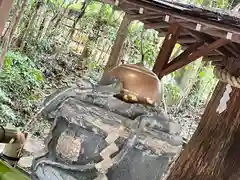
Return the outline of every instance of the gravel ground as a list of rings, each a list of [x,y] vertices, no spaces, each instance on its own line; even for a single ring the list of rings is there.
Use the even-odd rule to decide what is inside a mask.
[[[181,127],[181,133],[180,135],[185,139],[190,140],[190,139],[194,133],[198,125],[202,115],[204,111],[204,108],[192,109],[186,109],[178,110],[177,112],[176,108],[171,108],[168,113],[169,118],[173,119],[174,121],[179,123]]]

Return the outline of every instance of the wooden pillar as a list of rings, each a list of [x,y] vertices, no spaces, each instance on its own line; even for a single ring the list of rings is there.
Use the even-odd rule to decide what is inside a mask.
[[[106,66],[104,70],[104,72],[107,72],[113,68],[120,64],[119,56],[121,52],[123,45],[124,42],[127,36],[128,31],[128,27],[131,21],[130,20],[127,15],[128,14],[125,14],[120,26],[118,30],[117,36],[113,46]]]
[[[183,151],[171,170],[170,174],[167,180],[236,180],[240,179],[240,89],[232,87],[232,89],[226,110],[222,112],[217,111],[219,104],[226,89],[226,84],[219,82],[208,105],[197,129],[189,143]]]
[[[168,32],[166,36],[158,56],[156,60],[155,64],[153,68],[153,72],[160,78],[161,78],[160,76],[161,72],[166,64],[168,63],[169,59],[177,41],[180,34],[180,26],[177,24],[173,24],[169,26]]]
[[[7,21],[9,16],[10,10],[13,4],[13,0],[0,0],[0,33],[1,37],[2,35],[6,21]]]

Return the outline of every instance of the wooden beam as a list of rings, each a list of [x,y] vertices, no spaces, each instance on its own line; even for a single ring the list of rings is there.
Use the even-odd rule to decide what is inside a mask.
[[[202,46],[202,48],[201,48],[195,52],[192,53],[187,56],[187,57],[182,55],[182,57],[177,57],[178,59],[173,62],[164,69],[161,74],[161,77],[170,73],[171,73],[176,70],[194,61],[203,56],[205,56],[209,54],[209,53],[222,46],[226,45],[229,41],[225,39],[219,39],[217,40],[211,44],[207,46]]]
[[[227,57],[221,56],[206,56],[206,58],[203,58],[203,61],[222,61]]]
[[[145,20],[154,19],[162,18],[164,16],[162,15],[158,13],[159,14],[153,13],[155,14],[141,14],[129,15],[129,18],[132,20],[137,20],[141,21]]]
[[[235,52],[237,52],[238,55],[240,55],[240,51],[239,44],[236,44],[232,42],[230,42],[229,45]],[[239,3],[239,5],[240,5],[240,4]],[[237,57],[238,57],[238,56],[237,55]]]
[[[229,41],[225,39],[219,39],[215,41],[211,44],[207,46],[202,46],[202,47],[199,51],[193,52],[195,53],[190,54],[189,59],[195,60],[199,58],[208,54],[218,48],[227,44]]]
[[[195,38],[191,37],[179,37],[178,41],[176,41],[180,44],[183,44],[188,43],[186,44],[191,43],[196,43],[197,41]]]
[[[234,42],[240,43],[240,34],[232,34],[230,38],[230,35],[228,38],[228,31],[214,29],[198,30],[196,29],[197,25],[196,23],[192,23],[189,22],[185,23],[181,23],[179,24],[185,28],[191,29],[192,30],[201,32],[212,36],[217,38],[221,38],[228,39]]]
[[[240,63],[239,58],[233,57],[228,57],[224,62],[224,66],[230,74],[235,76],[238,77],[240,73]]]
[[[140,6],[150,11],[161,12],[167,14],[169,14],[175,18],[180,19],[181,19],[194,23],[199,24],[216,29],[223,30],[227,32],[231,32],[235,34],[239,34],[240,36],[240,29],[236,27],[231,25],[227,25],[212,21],[194,16],[191,16],[180,12],[174,11],[171,10],[163,7],[159,7],[157,4],[157,2],[154,3],[153,1],[141,1],[141,3],[139,3],[139,0],[125,0],[124,2],[138,7]]]
[[[169,60],[169,59],[177,41],[180,34],[180,26],[178,24],[174,24],[169,27],[167,35],[166,34],[165,39],[162,46],[157,58],[155,64],[153,68],[153,72],[157,74],[159,76],[162,70],[165,65]]]
[[[212,39],[212,38],[208,36],[210,35],[205,35],[201,33],[188,29],[182,29],[186,32],[187,32],[195,38],[199,40],[200,41],[204,41],[206,45],[208,45],[215,41],[217,39]],[[224,56],[232,56],[232,54],[223,47],[219,47],[221,48],[215,50],[215,51]],[[207,36],[209,37],[206,37]]]
[[[203,42],[196,42],[196,43],[190,46],[186,49],[181,54],[175,58],[170,62],[164,66],[164,69],[168,68],[173,65],[179,61],[181,61],[187,59],[189,55],[195,51],[201,46],[205,43]]]
[[[227,50],[233,54],[233,56],[238,57],[240,57],[240,54],[237,52],[231,47],[227,45],[225,46],[224,46],[226,50]]]
[[[189,22],[183,19],[177,19],[172,16],[166,15],[166,13],[163,19],[164,21],[169,23],[170,24],[176,23],[180,23]]]
[[[223,61],[211,61],[211,64],[212,66],[223,67],[225,66]]]
[[[167,32],[165,30],[161,29],[154,29],[163,35],[164,36],[166,36]],[[184,36],[189,35],[187,32],[181,31],[180,34],[180,36]],[[169,24],[169,26],[170,26],[170,25]],[[164,27],[164,29],[165,29],[165,28]]]
[[[179,24],[186,28],[190,29],[196,32],[197,33],[196,31],[203,32],[214,37],[215,37],[214,39],[214,40],[219,39],[215,36],[223,38],[227,38],[227,36],[226,32],[221,30],[217,30],[211,27],[207,27],[203,25],[200,25],[200,29],[198,30],[197,28],[199,24],[196,25],[196,22],[195,24],[190,22],[184,23],[185,22]],[[229,42],[229,46],[231,46],[232,47],[225,46],[224,47],[225,49],[231,53],[236,57],[238,57],[240,55],[239,51],[234,48],[233,43],[232,41],[230,44]],[[176,21],[178,21],[173,18],[172,16],[171,18],[173,22]],[[239,41],[240,43],[240,41],[239,37],[236,41],[238,42]],[[198,40],[201,39],[203,38],[194,37],[198,39]],[[227,55],[226,53],[225,55]]]
[[[186,25],[188,29],[189,28],[195,31],[199,24],[201,27],[199,31],[203,30],[202,31],[205,33],[215,37],[229,39],[234,42],[240,43],[240,28],[236,27],[232,25],[221,24],[221,23],[208,20],[194,16],[189,15],[178,12],[171,11],[171,10],[165,7],[158,7],[156,3],[147,1],[141,1],[141,3],[137,0],[125,0],[119,5],[122,6],[131,5],[137,8],[144,7],[144,11],[145,9],[152,12],[159,13],[160,12],[175,18],[177,22],[189,22],[184,25]]]
[[[168,28],[169,26],[169,24],[164,22],[159,22],[161,23],[144,23],[145,30],[146,29],[157,29]]]
[[[216,50],[208,54],[208,56],[221,56],[220,52],[219,54]],[[222,54],[222,56],[223,56],[223,55]]]
[[[175,18],[176,18],[177,21],[181,22],[182,19],[184,23],[184,21],[187,22],[185,21],[189,22],[184,24],[193,30],[196,30],[197,26],[199,25],[203,27],[207,30],[207,27],[209,27],[211,31],[207,31],[203,33],[209,34],[218,38],[223,38],[228,39],[234,42],[236,42],[240,44],[240,28],[230,25],[223,24],[202,18],[185,14],[180,12],[176,12],[166,8],[167,7],[160,7],[155,3],[151,1],[151,5],[149,1],[143,1],[142,0],[140,4],[138,0],[125,0],[124,2],[137,7],[143,7],[149,11],[160,12],[167,14],[165,15],[170,15]],[[216,29],[216,33],[212,32],[211,28],[212,29]],[[188,23],[193,24],[193,28],[187,24],[190,24]]]

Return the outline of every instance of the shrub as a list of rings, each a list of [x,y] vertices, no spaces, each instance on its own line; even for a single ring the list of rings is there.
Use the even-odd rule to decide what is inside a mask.
[[[31,113],[34,103],[39,99],[39,95],[35,92],[39,89],[43,87],[43,83],[44,81],[43,76],[40,70],[36,68],[34,61],[25,56],[23,56],[19,53],[9,51],[5,58],[4,67],[0,73],[0,110],[1,116],[0,114],[1,123],[6,123],[10,122],[16,125],[21,125],[23,120],[27,118]]]

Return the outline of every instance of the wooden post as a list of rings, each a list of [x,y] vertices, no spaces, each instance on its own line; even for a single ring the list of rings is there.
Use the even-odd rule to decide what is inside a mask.
[[[164,66],[168,63],[169,59],[177,41],[180,34],[180,26],[177,24],[171,24],[168,30],[167,36],[166,34],[165,39],[162,46],[153,68],[153,72],[161,78],[160,75],[161,71],[162,71]]]
[[[126,37],[127,37],[128,27],[131,21],[130,20],[127,15],[128,14],[125,14],[118,31],[116,39],[112,48],[112,50],[109,57],[107,64],[104,70],[104,73],[107,72],[116,66],[120,64],[119,56],[124,42]]]
[[[232,88],[226,110],[222,112],[217,111],[220,102],[223,95],[226,90],[226,84],[220,82],[216,88],[197,129],[189,143],[183,151],[178,159],[172,168],[167,180],[235,180],[240,179],[240,130],[240,89]]]
[[[4,29],[5,24],[8,19],[11,7],[12,7],[13,1],[14,0],[0,0],[0,31],[1,37]]]

